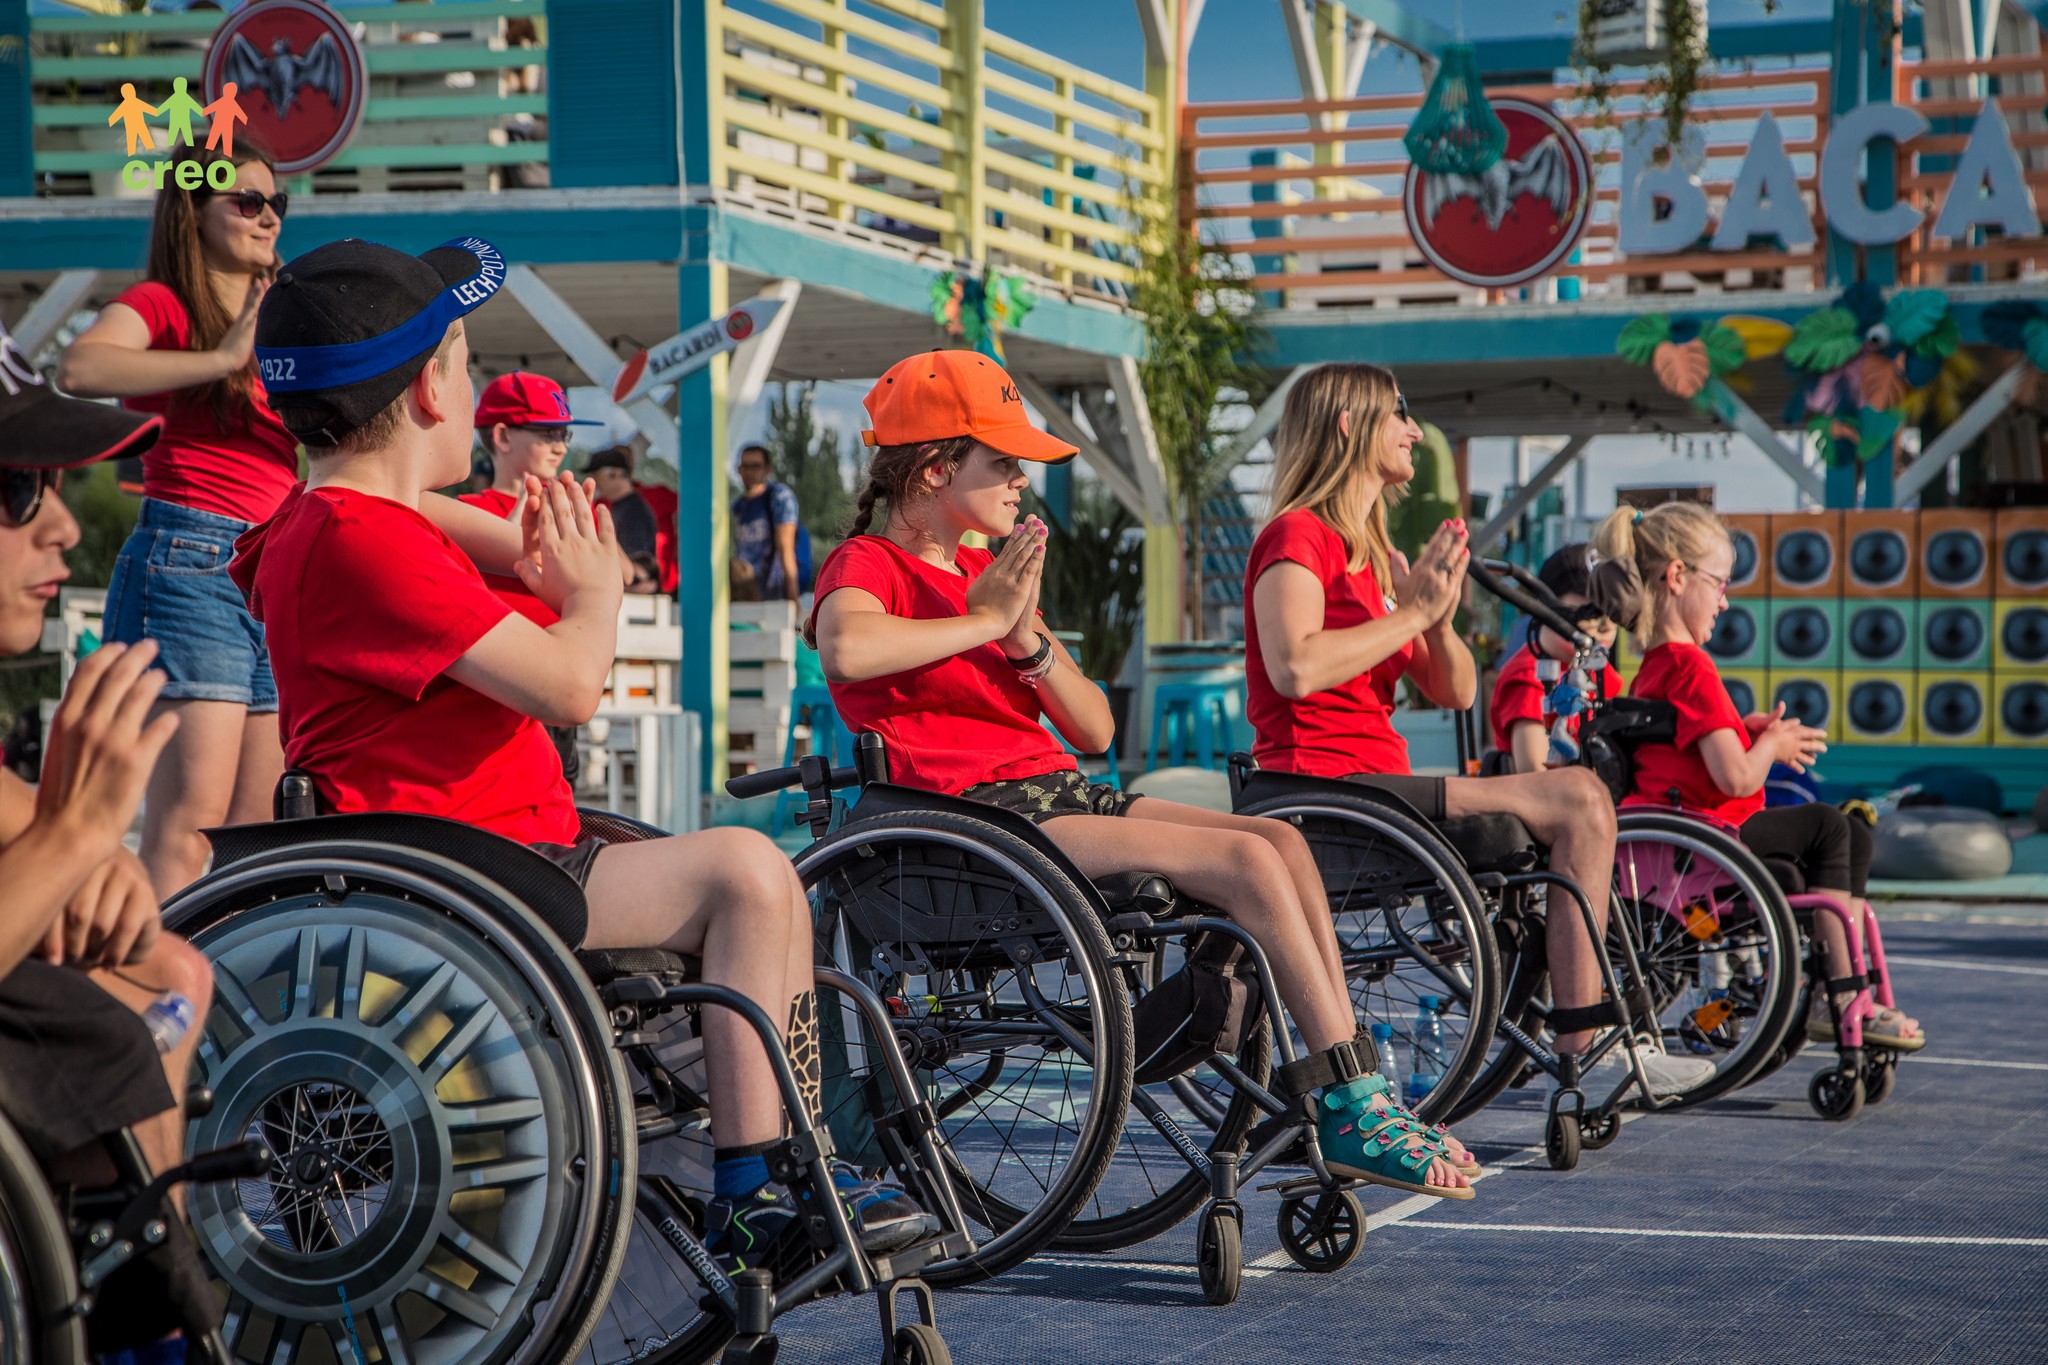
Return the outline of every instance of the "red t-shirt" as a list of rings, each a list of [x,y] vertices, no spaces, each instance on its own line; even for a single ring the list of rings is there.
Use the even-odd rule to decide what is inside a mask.
[[[952,795],[983,782],[1027,778],[1079,766],[1039,721],[1041,710],[1036,690],[1023,682],[995,642],[920,668],[859,682],[830,684],[831,695],[844,723],[855,732],[872,731],[883,736],[893,782]],[[829,555],[817,577],[814,602],[820,605],[838,588],[857,587],[875,596],[890,615],[916,620],[965,616],[967,589],[994,558],[989,550],[961,547],[955,559],[962,573],[954,574],[905,551],[883,535],[865,534],[851,537]]]
[[[1710,815],[1738,826],[1765,806],[1763,791],[1731,798],[1716,785],[1698,749],[1700,741],[1717,730],[1732,729],[1746,752],[1753,741],[1710,656],[1696,645],[1673,642],[1648,649],[1629,690],[1632,697],[1670,702],[1677,710],[1676,744],[1647,744],[1636,750],[1635,790],[1622,804],[1672,806]]]
[[[1517,650],[1500,668],[1489,710],[1494,748],[1506,753],[1512,749],[1511,727],[1519,721],[1535,721],[1548,729],[1555,716],[1549,709],[1549,694],[1556,684],[1544,684],[1537,679],[1537,657],[1528,647]],[[1623,695],[1624,682],[1610,664],[1602,670],[1602,696],[1611,698]],[[1580,718],[1574,717],[1570,724],[1570,734],[1577,736]]]
[[[1256,733],[1254,756],[1261,767],[1334,778],[1362,773],[1407,774],[1410,770],[1407,745],[1391,724],[1398,683],[1415,653],[1412,641],[1369,671],[1329,689],[1298,700],[1286,698],[1273,687],[1261,656],[1254,587],[1265,570],[1285,560],[1307,567],[1322,582],[1325,598],[1323,629],[1335,631],[1387,616],[1392,608],[1369,566],[1352,573],[1342,538],[1313,512],[1302,508],[1274,519],[1258,535],[1248,561],[1244,594],[1249,719]]]
[[[487,587],[509,606],[543,628],[556,624],[561,618],[514,576],[484,573],[482,577]],[[460,495],[458,501],[481,508],[502,520],[509,516],[516,502],[514,495],[495,489],[487,489],[479,492]]]
[[[575,842],[580,826],[557,750],[539,723],[444,676],[445,670],[510,613],[452,541],[417,511],[372,495],[342,489],[295,490],[274,518],[240,537],[229,569],[265,631],[277,682],[286,762],[311,773],[322,797],[338,812],[399,811],[451,818],[524,842]]]
[[[159,441],[142,455],[145,497],[245,522],[261,523],[274,512],[298,479],[298,445],[271,407],[259,377],[252,384],[253,410],[225,431],[216,421],[211,406],[189,391],[124,398],[124,408],[165,415],[165,426]],[[174,292],[163,283],[145,281],[129,287],[112,300],[133,309],[150,329],[150,350],[186,350],[191,339],[190,316]]]
[[[661,592],[674,594],[679,584],[679,548],[677,538],[679,499],[676,491],[660,484],[634,484],[655,517],[656,525],[655,557],[659,569]]]

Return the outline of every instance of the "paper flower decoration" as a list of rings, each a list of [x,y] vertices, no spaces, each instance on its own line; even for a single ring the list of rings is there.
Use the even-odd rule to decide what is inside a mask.
[[[1748,355],[1742,335],[1717,323],[1702,325],[1697,319],[1671,318],[1662,314],[1647,314],[1626,324],[1617,338],[1616,352],[1632,363],[1650,366],[1665,391],[1704,407],[1703,395],[1711,381],[1740,367]]]
[[[947,272],[934,279],[929,292],[933,320],[981,354],[1004,361],[1000,333],[1019,324],[1035,304],[1035,294],[1021,277],[999,272],[980,276],[964,272]]]

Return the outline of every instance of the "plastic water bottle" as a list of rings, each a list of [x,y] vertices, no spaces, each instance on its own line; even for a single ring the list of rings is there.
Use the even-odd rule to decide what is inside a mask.
[[[1412,1107],[1428,1096],[1443,1078],[1444,1070],[1442,1060],[1444,1041],[1440,1017],[1441,1003],[1438,996],[1424,995],[1421,999],[1413,1024],[1412,1041],[1412,1065],[1406,1081],[1405,1096],[1408,1105]]]
[[[1391,1089],[1398,1093],[1399,1084],[1397,1065],[1393,1043],[1393,1031],[1391,1025],[1375,1022],[1369,1026],[1375,1049],[1379,1073]]]
[[[194,1020],[195,1012],[192,1002],[181,994],[174,992],[166,992],[150,1003],[141,1014],[142,1021],[152,1036],[160,1054],[166,1054],[178,1046],[188,1032]]]
[[[1731,969],[1727,953],[1722,951],[1703,951],[1697,959],[1697,978],[1688,1002],[1689,1028],[1682,1030],[1681,1034],[1690,1050],[1700,1055],[1709,1055],[1716,1050],[1707,1038],[1725,1024],[1734,1011],[1729,989]]]

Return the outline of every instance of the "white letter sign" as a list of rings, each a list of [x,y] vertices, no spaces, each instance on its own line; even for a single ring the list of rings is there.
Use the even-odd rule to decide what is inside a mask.
[[[1953,173],[1953,179],[1933,229],[1933,236],[1955,240],[1977,225],[1997,226],[2006,237],[2040,236],[2041,227],[2023,169],[2010,138],[2009,128],[1994,102],[1986,100]]]
[[[1748,154],[1743,161],[1710,246],[1713,251],[1734,251],[1746,248],[1752,239],[1776,237],[1784,250],[1811,245],[1815,239],[1806,204],[1800,192],[1797,174],[1786,152],[1775,118],[1767,111],[1762,114]]]
[[[1864,197],[1863,174],[1866,147],[1875,140],[1886,138],[1901,146],[1928,131],[1929,121],[1914,108],[1888,103],[1864,104],[1843,115],[1830,130],[1820,163],[1819,191],[1831,228],[1845,239],[1863,245],[1887,245],[1906,238],[1921,224],[1924,214],[1906,202],[1896,202],[1883,211],[1872,211]]]

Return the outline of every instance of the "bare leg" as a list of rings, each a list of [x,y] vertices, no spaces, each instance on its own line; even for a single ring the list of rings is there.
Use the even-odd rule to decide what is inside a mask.
[[[1606,928],[1616,833],[1615,811],[1609,791],[1594,773],[1580,767],[1483,779],[1447,779],[1446,814],[1454,817],[1493,812],[1515,815],[1549,851],[1549,870],[1574,882],[1587,895],[1602,935]],[[1546,943],[1553,1002],[1562,1009],[1598,1004],[1604,988],[1596,944],[1589,941],[1580,910],[1567,893],[1553,887],[1548,896]],[[1580,1053],[1591,1043],[1591,1031],[1578,1031],[1557,1037],[1559,1053]]]
[[[224,824],[233,805],[248,708],[236,703],[208,701],[158,702],[151,715],[173,710],[181,720],[151,776],[144,801],[141,855],[159,899],[167,899],[204,873],[211,849],[200,830]],[[275,717],[269,719],[274,737]]]
[[[133,1130],[154,1171],[176,1164],[183,1155],[183,1102],[213,991],[213,971],[205,956],[178,935],[164,934],[144,962],[122,967],[118,972],[94,971],[91,979],[138,1014],[164,992],[176,992],[192,1002],[195,1022],[180,1042],[161,1059],[176,1107],[135,1126]],[[183,1186],[174,1192],[174,1199],[183,1207]]]
[[[746,829],[725,828],[653,841],[609,846],[596,858],[586,890],[591,915],[586,941],[589,947],[659,947],[700,957],[704,981],[729,987],[757,1002],[780,1029],[786,1026],[795,1000],[812,989],[811,924],[803,887],[787,857],[765,836]],[[713,1102],[712,1131],[717,1147],[742,1147],[773,1141],[783,1130],[784,1111],[767,1056],[754,1030],[725,1009],[703,1010],[707,1076]]]
[[[258,823],[271,820],[276,787],[285,769],[279,734],[277,713],[248,713],[243,724],[241,748],[226,820],[230,824]]]

